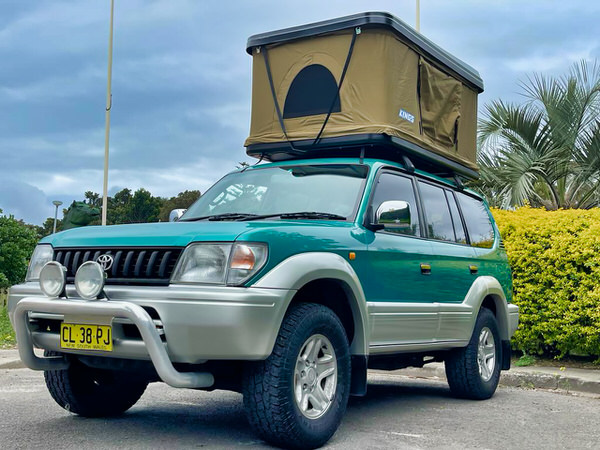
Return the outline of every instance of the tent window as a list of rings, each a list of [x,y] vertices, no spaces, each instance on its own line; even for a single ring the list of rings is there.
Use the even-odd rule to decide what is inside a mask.
[[[283,119],[322,114],[328,114],[333,99],[337,96],[334,106],[331,112],[341,112],[340,100],[337,94],[337,84],[335,79],[331,72],[325,67],[317,64],[313,64],[302,69],[293,80],[290,87],[285,101]]]

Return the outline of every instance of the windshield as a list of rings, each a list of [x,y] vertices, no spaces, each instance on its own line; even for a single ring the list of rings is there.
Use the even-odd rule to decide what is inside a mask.
[[[242,215],[271,216],[303,212],[321,213],[335,215],[342,219],[352,219],[358,204],[359,196],[362,192],[368,168],[362,165],[348,164],[324,165],[320,164],[277,167],[269,167],[232,173],[224,177],[206,192],[182,217],[182,221],[225,215],[229,216],[229,220],[243,219]]]

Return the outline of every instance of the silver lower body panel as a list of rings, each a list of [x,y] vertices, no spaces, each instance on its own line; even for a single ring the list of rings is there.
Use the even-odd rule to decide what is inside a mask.
[[[174,368],[173,363],[200,364],[209,360],[263,360],[271,353],[283,315],[294,291],[271,289],[184,286],[152,287],[107,287],[107,296],[112,300],[84,301],[76,298],[72,288],[67,291],[68,299],[50,299],[40,295],[32,282],[11,288],[9,296],[9,314],[15,328],[22,360],[30,369],[47,370],[66,368],[69,362],[65,357],[41,358],[34,354],[33,347],[65,353],[129,359],[151,360],[161,379],[172,386],[196,388],[209,387],[214,381],[211,374],[179,372]],[[39,323],[57,325],[64,321],[75,323],[107,324],[113,327],[113,352],[62,349],[56,326],[48,327],[35,325]],[[125,327],[129,327],[129,332],[125,333]]]

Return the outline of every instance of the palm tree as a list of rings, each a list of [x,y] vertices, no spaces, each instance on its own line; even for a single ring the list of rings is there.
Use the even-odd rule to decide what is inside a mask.
[[[515,207],[527,203],[549,209],[568,208],[588,208],[600,205],[600,108],[600,65],[596,62],[592,66],[583,61],[572,66],[568,75],[557,78],[535,75],[522,85],[527,102],[519,105],[497,100],[486,106],[484,118],[480,120],[478,138],[479,150],[478,159],[482,175],[476,186],[485,193],[492,205],[505,208]]]

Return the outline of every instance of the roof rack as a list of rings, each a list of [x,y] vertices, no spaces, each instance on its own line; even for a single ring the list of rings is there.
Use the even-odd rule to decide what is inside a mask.
[[[249,156],[275,162],[279,161],[309,158],[344,157],[360,157],[379,158],[400,163],[409,169],[418,169],[445,178],[454,179],[459,186],[460,178],[475,180],[479,178],[478,172],[448,158],[420,147],[415,144],[400,138],[383,134],[357,134],[345,136],[323,138],[315,145],[313,139],[271,143],[248,145],[246,152]]]

